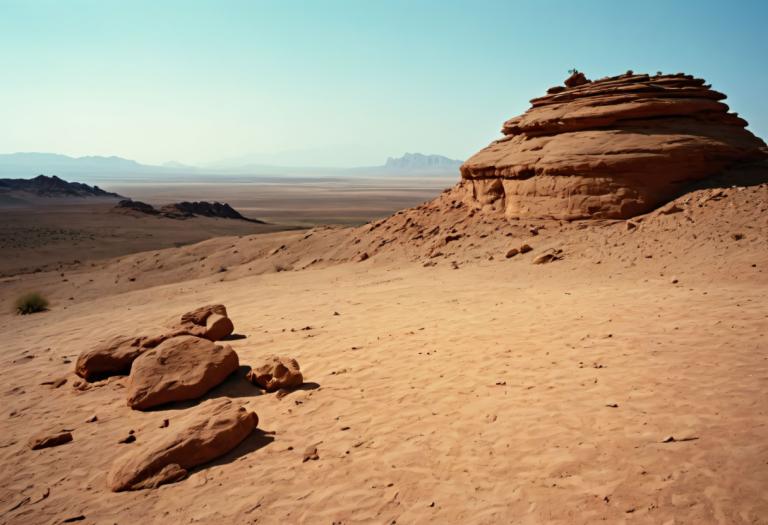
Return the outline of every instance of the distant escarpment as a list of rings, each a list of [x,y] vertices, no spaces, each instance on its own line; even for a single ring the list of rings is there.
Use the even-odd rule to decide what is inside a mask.
[[[136,201],[129,199],[119,201],[115,208],[117,211],[134,212],[151,215],[155,215],[175,219],[183,219],[198,216],[244,220],[251,222],[264,224],[264,222],[257,219],[250,219],[242,215],[226,203],[199,201],[201,202],[188,202],[186,201],[165,205],[158,209],[149,204],[140,201]]]
[[[389,157],[384,166],[385,169],[392,170],[407,170],[418,171],[441,170],[454,170],[460,167],[462,161],[453,159],[440,155],[427,155],[419,153],[405,153],[402,157],[396,158]]]
[[[461,167],[462,187],[466,201],[503,213],[506,217],[529,218],[579,219],[596,218],[624,219],[648,212],[684,193],[691,183],[714,177],[730,167],[752,163],[768,157],[765,143],[745,128],[747,123],[722,102],[727,96],[711,89],[704,81],[685,74],[659,75],[634,74],[630,71],[623,75],[591,81],[577,71],[561,86],[550,88],[545,96],[533,99],[531,108],[523,114],[504,123],[502,130],[504,136],[472,156]]]
[[[76,182],[68,182],[56,176],[50,176],[40,175],[31,179],[0,179],[0,192],[6,193],[19,192],[41,197],[91,197],[124,198],[118,194],[105,191],[98,187]]]

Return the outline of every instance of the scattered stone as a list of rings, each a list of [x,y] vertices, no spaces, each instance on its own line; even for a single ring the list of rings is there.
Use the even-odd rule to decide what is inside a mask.
[[[674,277],[675,278],[672,278],[670,282],[672,283],[670,284],[677,284],[679,282],[678,278]]]
[[[731,238],[736,241],[738,241],[744,239],[745,235],[742,233],[733,233],[732,235],[731,233]]]
[[[368,259],[369,258],[369,254],[367,252],[363,252],[357,257],[357,261],[360,262],[362,262]]]
[[[562,258],[555,253],[549,252],[550,253],[545,253],[537,256],[532,262],[534,264],[544,264],[552,262]]]
[[[519,249],[519,253],[522,254],[528,253],[529,252],[533,250],[533,249],[530,245],[526,244],[522,244]]]
[[[94,414],[86,420],[86,423],[91,423],[99,421],[97,415]]]
[[[44,386],[50,386],[55,389],[60,387],[67,383],[67,378],[63,377],[55,380],[50,380],[44,381],[39,385]]]
[[[129,433],[129,435],[122,439],[118,441],[118,444],[127,444],[135,442],[136,440],[135,434],[131,433]]]
[[[181,316],[180,322],[176,327],[176,335],[183,333],[205,338],[214,341],[218,341],[230,335],[234,330],[234,326],[232,322],[228,317],[225,306],[221,304],[213,304],[201,307],[186,313]]]
[[[155,348],[145,352],[134,361],[131,371],[128,392],[128,404],[131,408],[142,410],[171,402],[198,398],[222,382],[239,367],[239,360],[237,355],[229,345],[217,345],[206,339],[192,336],[179,336],[166,340]]]
[[[263,388],[270,392],[282,389],[293,389],[299,386],[303,383],[303,377],[298,363],[295,359],[273,355],[266,357],[263,363],[252,368],[248,373],[246,377],[250,382]]]
[[[206,321],[206,329],[205,338],[215,342],[223,339],[233,333],[234,329],[233,323],[228,317],[217,314],[211,314]]]
[[[169,425],[169,419],[163,419],[162,423],[160,424],[159,428],[167,428]]]
[[[107,485],[113,492],[156,488],[163,484],[179,481],[186,477],[189,469],[208,462],[230,451],[250,435],[258,423],[258,416],[244,407],[236,406],[229,398],[206,401],[181,419],[178,432],[174,434],[163,433],[156,436],[115,461],[108,475]]]
[[[670,436],[661,441],[661,443],[669,443],[684,442],[698,440],[699,438],[695,436],[686,437],[682,438],[675,438],[674,436]]]
[[[505,256],[506,258],[510,258],[515,256],[519,254],[521,252],[516,248],[512,248],[506,252]]]
[[[28,442],[29,447],[33,450],[37,450],[52,447],[59,446],[72,441],[74,439],[70,431],[63,431],[51,434],[46,433],[33,436]]]
[[[631,231],[637,228],[637,224],[633,222],[629,221],[627,221],[626,224],[626,229],[627,231]]]
[[[318,450],[316,446],[310,446],[304,451],[302,462],[306,462],[312,460],[319,460]]]
[[[684,210],[678,206],[674,202],[662,207],[657,211],[661,215],[669,215],[681,212]]]

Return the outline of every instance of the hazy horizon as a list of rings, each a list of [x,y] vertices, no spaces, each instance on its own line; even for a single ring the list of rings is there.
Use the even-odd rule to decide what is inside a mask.
[[[763,26],[768,16],[768,4],[746,1],[727,7],[715,2],[645,2],[642,9],[600,1],[577,4],[566,2],[408,2],[364,3],[337,1],[308,5],[298,2],[161,2],[138,1],[127,4],[100,1],[0,0],[0,66],[5,73],[0,89],[0,152],[56,152],[70,156],[118,156],[154,166],[173,161],[201,167],[224,163],[330,167],[372,166],[404,152],[434,153],[463,160],[495,138],[503,121],[526,110],[529,100],[562,81],[573,66],[596,78],[632,69],[639,72],[686,72],[703,78],[729,96],[727,103],[750,123],[750,129],[760,137],[768,136],[768,115],[763,92],[768,76],[763,64],[768,48]]]

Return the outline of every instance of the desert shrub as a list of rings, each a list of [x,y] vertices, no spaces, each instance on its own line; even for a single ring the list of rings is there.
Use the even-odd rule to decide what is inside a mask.
[[[17,314],[24,315],[45,311],[48,307],[48,301],[40,294],[36,292],[31,292],[23,295],[18,298],[15,303],[15,309]]]

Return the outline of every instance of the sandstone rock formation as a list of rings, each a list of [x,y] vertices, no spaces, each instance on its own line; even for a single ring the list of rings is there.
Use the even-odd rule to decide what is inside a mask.
[[[194,335],[208,339],[212,341],[218,341],[230,335],[234,329],[233,323],[228,317],[225,306],[220,304],[214,304],[201,307],[182,315],[180,322],[177,326],[177,330],[182,330]]]
[[[167,403],[198,398],[223,381],[239,367],[239,360],[237,355],[229,345],[217,345],[205,339],[186,335],[168,339],[156,347],[141,354],[133,363],[128,391],[128,404],[131,408],[142,410]]]
[[[461,167],[465,199],[504,213],[507,217],[571,219],[598,218],[627,218],[647,212],[681,194],[689,183],[714,176],[730,166],[764,159],[767,155],[764,142],[745,129],[747,123],[721,102],[727,96],[711,89],[703,80],[684,74],[664,75],[628,74],[591,81],[577,71],[563,85],[549,90],[547,95],[531,100],[532,107],[523,115],[507,120],[502,129],[503,137],[472,156]]]
[[[260,386],[268,391],[275,391],[283,388],[288,389],[299,387],[303,382],[303,377],[298,363],[295,359],[278,356],[269,356],[264,359],[263,363],[253,367],[246,376],[249,381],[256,385]]]
[[[256,427],[259,421],[256,413],[233,404],[232,400],[226,398],[209,401],[194,409],[192,413],[179,419],[178,423],[173,426],[178,429],[174,435],[164,431],[115,461],[109,473],[107,482],[110,489],[116,492],[120,491],[156,488],[162,484],[175,482],[185,478],[191,468],[210,461],[230,451],[243,441]]]

